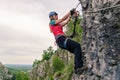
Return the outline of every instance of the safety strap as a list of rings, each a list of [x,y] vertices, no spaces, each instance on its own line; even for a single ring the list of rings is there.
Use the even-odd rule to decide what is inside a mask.
[[[95,13],[109,9],[116,8],[120,8],[120,5],[117,5],[109,7],[98,9],[99,10],[89,11],[82,11],[85,13]]]
[[[79,16],[75,16],[75,20],[73,24],[74,25],[73,32],[70,36],[67,37],[72,38],[75,36],[76,32],[76,25],[78,17]]]
[[[80,1],[75,8],[76,10],[77,8],[80,4]]]
[[[75,20],[73,24],[74,25],[73,32],[70,36],[66,36],[69,38],[73,38],[74,37],[76,33],[75,28],[76,30],[76,25],[78,16],[75,16]],[[80,4],[80,1],[74,9],[76,10],[77,8]]]

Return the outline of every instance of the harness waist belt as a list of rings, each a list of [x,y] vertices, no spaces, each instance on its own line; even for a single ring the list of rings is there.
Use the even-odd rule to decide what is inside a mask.
[[[56,36],[55,35],[55,40],[56,40],[60,37],[65,35],[60,34]]]

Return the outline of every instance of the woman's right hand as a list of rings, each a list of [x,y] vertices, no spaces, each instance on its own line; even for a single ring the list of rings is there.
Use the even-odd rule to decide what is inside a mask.
[[[74,8],[70,10],[70,15],[72,16],[76,11],[76,9]]]

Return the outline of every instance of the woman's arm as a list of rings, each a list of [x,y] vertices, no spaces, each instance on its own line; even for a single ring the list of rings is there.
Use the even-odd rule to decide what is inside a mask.
[[[63,28],[69,21],[70,21],[71,17],[70,15],[65,21],[60,24]]]
[[[71,15],[63,22],[59,24],[63,27],[70,21],[71,17]],[[78,17],[79,13],[80,12],[76,11],[74,13],[74,17]]]
[[[68,13],[62,18],[55,21],[55,24],[58,24],[64,21],[70,16],[70,12]]]

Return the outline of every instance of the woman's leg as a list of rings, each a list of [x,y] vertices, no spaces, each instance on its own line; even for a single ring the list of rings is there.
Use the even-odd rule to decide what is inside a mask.
[[[74,59],[75,66],[75,70],[77,68],[81,68],[83,65],[82,55],[81,48],[80,44],[70,39],[68,39],[66,45],[67,50],[71,52],[75,55],[75,61]]]
[[[74,65],[75,63],[75,69],[80,68],[83,66],[83,62],[82,57],[81,47],[80,44],[70,39],[68,39],[64,36],[61,36],[57,41],[58,46],[63,49],[66,49],[74,54],[75,56]],[[64,47],[65,43],[64,45],[66,39],[67,39],[66,46],[67,47]]]

